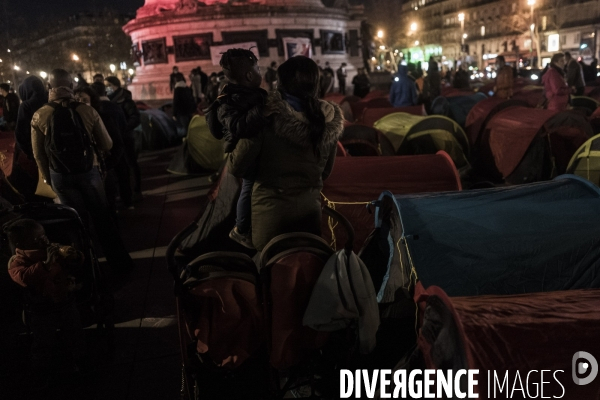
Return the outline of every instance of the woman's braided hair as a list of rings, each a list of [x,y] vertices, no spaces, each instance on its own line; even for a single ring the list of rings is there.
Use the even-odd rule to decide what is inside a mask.
[[[234,82],[238,82],[244,79],[247,72],[257,64],[258,60],[254,53],[250,50],[236,48],[230,49],[223,53],[220,62],[220,66],[222,67],[225,74],[228,79]]]

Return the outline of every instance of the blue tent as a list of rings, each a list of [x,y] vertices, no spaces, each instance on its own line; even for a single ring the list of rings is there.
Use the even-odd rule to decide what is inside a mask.
[[[416,277],[426,287],[433,285],[441,287],[449,296],[504,295],[600,287],[600,189],[589,182],[574,175],[563,175],[551,181],[517,186],[469,191],[397,196],[385,191],[380,197],[375,216],[377,229],[372,239],[360,253],[371,272],[380,302],[394,301],[398,288],[410,289]]]
[[[432,102],[430,115],[442,115],[450,118],[457,122],[461,127],[465,127],[467,117],[471,109],[479,102],[488,98],[484,93],[476,93],[466,96],[455,96],[447,97],[439,96]]]

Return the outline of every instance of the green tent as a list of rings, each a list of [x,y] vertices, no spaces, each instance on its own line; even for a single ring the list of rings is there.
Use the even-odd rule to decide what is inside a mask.
[[[458,169],[469,167],[469,145],[467,137],[463,130],[455,121],[443,116],[419,116],[400,112],[387,115],[376,122],[373,127],[383,132],[393,145],[397,155],[434,154],[438,151],[443,150],[449,154]]]
[[[184,142],[180,150],[175,155],[167,170],[172,173],[185,175],[209,172],[218,170],[223,162],[224,158],[223,146],[222,141],[215,139],[210,132],[204,116],[195,115],[192,119],[188,128],[188,132]]]
[[[574,174],[584,178],[598,186],[600,186],[600,135],[596,135],[588,140],[575,152],[570,161],[566,172],[570,174]]]

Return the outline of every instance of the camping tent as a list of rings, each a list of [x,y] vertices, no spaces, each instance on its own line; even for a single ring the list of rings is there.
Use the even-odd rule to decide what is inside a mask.
[[[195,115],[192,119],[188,128],[188,132],[184,143],[174,157],[167,170],[172,173],[177,174],[187,174],[200,173],[218,170],[223,163],[224,155],[222,141],[215,139],[210,132],[204,116]]]
[[[513,100],[521,100],[527,102],[530,107],[535,107],[542,103],[544,99],[543,87],[530,85],[531,86],[526,86],[519,89],[517,88],[514,89]]]
[[[384,133],[392,143],[397,155],[435,154],[439,149],[447,152],[453,160],[458,169],[468,168],[469,145],[467,137],[461,127],[454,120],[441,116],[418,116],[405,113],[395,113],[386,116],[376,122],[373,126]]]
[[[435,155],[380,157],[351,157],[336,159],[332,173],[324,183],[322,193],[323,203],[335,209],[347,218],[353,226],[355,233],[355,250],[360,249],[368,235],[374,228],[372,216],[367,208],[367,203],[377,199],[383,190],[391,190],[395,193],[402,194],[461,190],[461,185],[457,170],[448,155],[442,151]],[[325,223],[322,227],[322,235],[329,243],[334,241],[339,245],[345,243],[346,238],[342,229],[335,229],[333,236],[330,227]]]
[[[571,104],[575,109],[579,109],[585,112],[587,116],[591,116],[598,107],[599,103],[596,99],[584,96],[571,96]]]
[[[516,186],[458,192],[396,196],[386,191],[380,196],[375,213],[375,225],[379,229],[379,237],[363,249],[363,259],[369,268],[381,302],[393,301],[397,288],[411,288],[415,277],[426,287],[433,285],[440,286],[449,296],[504,295],[600,287],[600,189],[582,178],[572,175],[563,175],[551,181]]]
[[[594,372],[589,370],[583,375],[575,370],[584,359],[578,359],[583,351],[597,357],[600,352],[600,323],[600,290],[579,290],[499,296],[449,297],[438,287],[433,286],[426,289],[419,288],[415,296],[423,319],[418,340],[418,353],[425,366],[410,367],[455,371],[462,369],[480,370],[477,376],[479,398],[485,399],[502,398],[536,398],[540,391],[539,382],[543,382],[543,396],[547,398],[584,399],[597,399],[600,392],[600,384],[597,379],[590,384],[574,383],[573,376],[588,377]],[[494,380],[496,374],[497,385],[487,379]],[[504,389],[499,388],[504,382]]]
[[[495,167],[506,183],[516,184],[544,180],[565,172],[569,161],[575,152],[593,133],[591,126],[584,117],[574,112],[565,111],[557,113],[551,110],[511,107],[496,114],[488,123],[486,129],[490,134],[482,136],[482,146],[477,167],[483,163],[488,171],[493,171],[488,174],[489,179],[497,180],[498,176],[489,176],[495,172]],[[489,146],[489,154],[484,151],[484,146]],[[490,153],[493,159],[489,158]]]
[[[571,159],[567,168],[567,173],[577,175],[584,178],[598,186],[600,186],[600,135],[596,135],[584,143],[575,153]]]
[[[387,156],[391,156],[395,155],[394,147],[386,136],[376,129],[368,126],[352,124],[345,127],[340,142],[350,156],[376,156],[380,155]]]
[[[155,150],[162,149],[174,146],[180,143],[182,138],[178,136],[176,123],[163,111],[158,109],[140,110],[141,123],[136,129],[136,146],[141,150]]]
[[[479,102],[470,110],[465,123],[465,131],[472,149],[478,144],[480,134],[482,133],[489,120],[500,111],[510,107],[519,106],[528,107],[527,103],[523,101],[502,99],[497,97],[490,97]]]
[[[365,108],[362,115],[357,122],[367,126],[372,126],[377,121],[387,115],[398,112],[402,112],[421,116],[426,115],[423,105],[417,105],[419,106],[399,107],[371,108]]]
[[[450,118],[458,123],[461,127],[465,127],[467,116],[472,108],[478,103],[488,98],[484,93],[475,93],[465,96],[453,96],[449,97],[439,96],[432,101],[430,115],[442,115]]]

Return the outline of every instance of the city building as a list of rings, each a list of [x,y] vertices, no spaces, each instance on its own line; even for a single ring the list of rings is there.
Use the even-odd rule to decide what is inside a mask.
[[[210,54],[219,46],[255,42],[259,58],[259,64],[263,72],[273,60],[279,64],[286,60],[284,42],[288,39],[304,39],[311,49],[313,58],[323,66],[328,61],[334,70],[347,62],[348,84],[362,63],[360,33],[364,10],[362,6],[352,6],[345,0],[328,1],[326,7],[321,0],[241,0],[237,1],[221,0],[146,0],[144,6],[138,9],[136,18],[125,25],[123,29],[132,39],[134,52],[138,58],[135,78],[129,88],[136,99],[151,100],[172,98],[168,81],[174,65],[186,76],[199,65],[206,74],[220,71],[218,54]]]
[[[521,66],[543,67],[548,63],[552,54],[559,51],[569,51],[576,58],[581,56],[587,63],[598,56],[597,32],[600,27],[600,1],[596,0],[409,0],[404,3],[402,17],[406,31],[403,42],[403,52],[412,62],[427,61],[431,55],[447,66],[454,66],[457,62],[464,62],[470,66],[482,68],[493,63],[497,55],[503,55],[508,63],[517,63]]]

